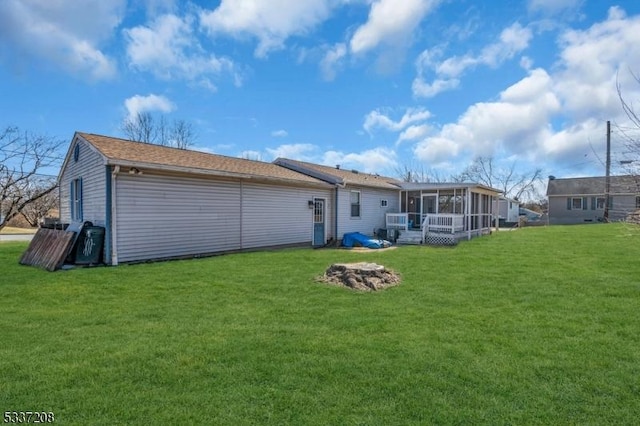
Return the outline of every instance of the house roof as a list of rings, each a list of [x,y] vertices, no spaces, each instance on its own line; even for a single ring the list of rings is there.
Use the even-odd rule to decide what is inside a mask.
[[[141,168],[147,168],[189,173],[204,174],[239,178],[273,180],[318,186],[329,186],[324,182],[320,180],[271,163],[188,150],[130,141],[122,139],[87,133],[77,132],[76,135],[91,145],[105,157],[107,164]]]
[[[548,182],[547,191],[547,196],[589,195],[605,195],[606,177],[602,176],[597,177],[559,178],[550,178]],[[640,176],[625,175],[623,176],[610,176],[610,194],[636,194],[640,193]]]
[[[403,190],[413,191],[426,190],[436,190],[440,189],[444,190],[449,189],[457,189],[478,188],[489,192],[493,192],[498,194],[503,192],[502,190],[473,182],[460,182],[438,183],[432,183],[424,182],[426,183],[414,182],[402,182],[401,186]]]
[[[301,161],[282,158],[277,158],[274,163],[286,168],[315,177],[329,183],[334,184],[371,187],[386,189],[400,189],[402,182],[394,178],[351,170],[334,167],[325,166]]]

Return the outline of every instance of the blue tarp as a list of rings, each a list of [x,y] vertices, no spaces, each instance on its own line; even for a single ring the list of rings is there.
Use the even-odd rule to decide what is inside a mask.
[[[377,249],[391,246],[388,241],[377,239],[370,237],[358,232],[353,232],[351,233],[345,233],[342,241],[342,245],[346,247],[365,247],[373,249]]]

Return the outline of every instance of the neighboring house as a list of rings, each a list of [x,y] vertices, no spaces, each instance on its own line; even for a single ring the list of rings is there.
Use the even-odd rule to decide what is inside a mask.
[[[601,222],[604,217],[606,193],[606,177],[595,177],[569,178],[561,179],[549,176],[547,191],[549,206],[548,214],[549,218],[549,224],[565,224],[594,223]],[[615,221],[624,220],[628,214],[640,208],[640,180],[639,176],[610,176],[609,207],[609,221]]]
[[[301,244],[322,245],[335,236],[327,215],[333,208],[334,187],[324,181],[269,163],[127,141],[120,139],[84,133],[75,133],[59,176],[61,221],[65,223],[91,221],[94,225],[105,227],[104,261],[108,264],[185,256],[194,256],[262,247]]]
[[[519,219],[520,211],[520,204],[518,200],[512,199],[502,196],[495,200],[494,201],[493,209],[497,216],[499,220],[500,225],[502,226],[505,224],[514,224],[518,223]]]

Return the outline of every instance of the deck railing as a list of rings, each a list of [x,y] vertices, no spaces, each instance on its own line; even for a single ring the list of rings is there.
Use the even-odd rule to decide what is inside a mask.
[[[396,229],[407,230],[409,225],[408,214],[406,213],[386,213],[386,229]]]
[[[423,241],[429,232],[447,233],[454,234],[465,230],[464,221],[464,215],[458,214],[427,214],[423,216],[422,231]]]

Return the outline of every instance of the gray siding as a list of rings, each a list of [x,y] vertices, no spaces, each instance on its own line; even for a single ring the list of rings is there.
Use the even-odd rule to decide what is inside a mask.
[[[597,197],[603,197],[603,195],[596,196],[549,196],[549,224],[568,224],[591,223],[597,223],[602,220],[604,213],[604,209],[598,209],[595,205],[593,199]],[[609,210],[609,217],[611,221],[615,221],[624,220],[629,213],[635,210],[636,202],[636,195],[613,195],[611,198],[611,204]],[[586,209],[568,209],[567,198],[584,198],[583,205],[586,203]]]
[[[349,232],[360,232],[367,235],[373,235],[374,230],[386,227],[386,213],[395,213],[399,212],[398,195],[398,191],[394,190],[386,190],[363,187],[347,187],[339,189],[338,202],[338,239],[342,239],[343,234]],[[352,218],[351,213],[350,194],[352,190],[360,191],[361,197],[360,218]],[[381,203],[383,199],[387,200],[387,206],[382,208]]]
[[[102,156],[85,143],[81,141],[77,141],[70,146],[69,157],[60,178],[60,218],[63,223],[71,222],[70,195],[70,183],[75,179],[82,178],[82,201],[83,221],[90,221],[97,226],[106,226],[106,168]],[[72,158],[76,143],[80,145],[79,157],[77,162]]]
[[[326,213],[331,212],[331,191],[304,188],[276,187],[267,185],[243,183],[242,188],[242,248],[251,248],[278,245],[305,243],[311,244],[313,232],[313,210],[309,208],[308,201],[314,198],[322,198],[326,199],[325,208]],[[328,239],[332,233],[330,222],[326,220],[326,235]]]
[[[116,183],[116,215],[117,233],[116,238],[118,261],[122,262],[201,254],[240,249],[240,184],[236,182],[227,182],[179,177],[119,174]]]

